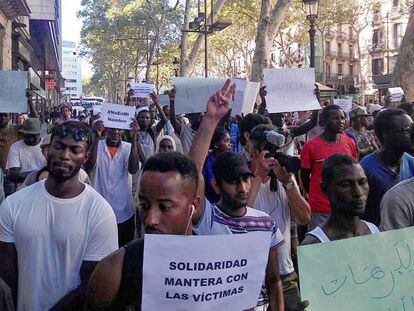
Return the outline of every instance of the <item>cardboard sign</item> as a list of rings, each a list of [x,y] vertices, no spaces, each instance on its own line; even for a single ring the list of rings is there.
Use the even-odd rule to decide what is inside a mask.
[[[172,79],[175,86],[176,93],[175,98],[175,109],[177,114],[205,112],[207,102],[212,95],[221,90],[227,79],[219,78],[189,78],[177,77]],[[246,79],[232,78],[231,83],[236,83],[236,89],[231,101],[232,115],[237,115],[246,114],[252,112],[255,100],[258,90],[256,93],[257,84]],[[254,96],[254,102],[252,102]]]
[[[155,88],[154,84],[140,83],[131,83],[131,88],[134,92],[135,93],[131,96],[134,98],[145,98],[150,99],[150,94],[154,92],[154,88]]]
[[[28,87],[29,81],[28,71],[0,71],[0,112],[9,113],[27,113],[28,111],[27,99],[25,95]]]
[[[142,310],[168,311],[173,310],[189,311],[220,310],[245,310],[256,306],[265,274],[270,242],[270,232],[254,232],[248,234],[204,236],[146,235],[144,247]]]
[[[352,98],[346,98],[344,99],[333,99],[333,104],[337,105],[343,110],[348,113],[349,112],[352,110],[352,105],[353,101]]]
[[[132,120],[135,116],[135,112],[136,108],[133,106],[127,106],[115,104],[105,103],[102,106],[102,110],[100,118],[104,123],[105,127],[129,130]]]
[[[315,110],[322,109],[314,93],[315,85],[315,68],[290,68],[288,69],[264,69],[264,80],[268,94],[267,94],[266,100],[268,113],[276,113],[302,111]]]
[[[393,87],[395,88],[390,88],[389,87],[388,92],[390,96],[390,102],[400,102],[402,99],[404,95],[404,90],[400,87]]]
[[[310,305],[307,310],[323,311],[332,310],[338,311],[361,310],[367,311],[414,310],[414,295],[411,291],[414,287],[414,227],[404,229],[395,230],[373,235],[358,237],[320,244],[301,246],[298,249],[299,266],[302,300],[310,300]]]

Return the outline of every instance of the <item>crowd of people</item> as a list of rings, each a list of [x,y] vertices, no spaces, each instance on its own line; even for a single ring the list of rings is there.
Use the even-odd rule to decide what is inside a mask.
[[[387,103],[371,103],[366,106],[355,105],[349,113],[321,98],[319,90],[315,89],[315,95],[321,104],[321,110],[302,112],[272,114],[267,112],[266,88],[260,90],[261,101],[252,112],[244,116],[231,116],[230,102],[236,87],[228,80],[221,90],[211,96],[203,113],[175,115],[175,91],[169,91],[170,104],[161,108],[156,95],[152,94],[151,101],[137,103],[136,117],[130,120],[130,131],[106,127],[104,122],[90,111],[74,115],[69,104],[61,104],[58,113],[51,113],[47,136],[41,137],[42,125],[28,92],[29,117],[0,112],[0,310],[141,310],[144,243],[146,234],[198,235],[248,234],[255,231],[268,232],[271,236],[263,287],[253,310],[305,310],[310,302],[301,300],[296,253],[298,245],[321,243],[407,227],[414,225],[414,156],[413,103],[404,102],[396,109]],[[126,105],[136,104],[127,99]]]

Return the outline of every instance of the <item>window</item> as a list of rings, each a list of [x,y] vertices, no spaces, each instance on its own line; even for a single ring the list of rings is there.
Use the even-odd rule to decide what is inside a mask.
[[[66,79],[65,82],[70,83],[77,83],[77,80],[75,79]]]
[[[343,65],[342,64],[338,64],[338,74],[342,74],[343,72]]]
[[[349,65],[349,72],[350,76],[354,76],[354,66],[353,65]]]
[[[383,71],[383,59],[373,59],[372,62],[372,74],[375,75],[381,75]]]
[[[330,64],[326,64],[326,68],[327,76],[330,77],[331,75],[331,65]]]
[[[393,25],[393,42],[394,48],[399,48],[401,44],[402,40],[402,24],[400,23],[398,23]]]

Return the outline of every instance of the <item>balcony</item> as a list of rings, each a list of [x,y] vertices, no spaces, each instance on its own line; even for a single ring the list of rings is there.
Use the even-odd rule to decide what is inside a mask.
[[[325,52],[326,56],[331,57],[337,57],[337,53],[338,52],[329,50]]]
[[[378,13],[373,13],[373,25],[382,25],[383,21],[383,17],[380,12],[376,12]]]
[[[18,16],[29,16],[30,14],[30,9],[28,5],[25,0],[0,0],[0,10],[8,19],[12,20]]]
[[[354,76],[347,74],[341,74],[342,78],[343,79],[340,79],[338,78],[339,74],[327,74],[326,79],[327,79],[327,83],[331,82],[333,83],[340,84],[353,85],[355,81],[355,80]]]
[[[390,11],[389,12],[389,18],[392,20],[394,20],[402,17],[402,13],[404,9],[399,4],[398,6],[392,7]]]
[[[344,52],[340,51],[338,53],[338,58],[343,59],[348,59],[349,57],[349,53]]]
[[[368,46],[368,50],[370,54],[376,53],[380,53],[384,51],[385,47],[384,43],[380,42],[381,43],[375,43],[371,45]]]
[[[351,52],[353,53],[350,53],[349,58],[351,61],[357,61],[356,53],[355,52]]]

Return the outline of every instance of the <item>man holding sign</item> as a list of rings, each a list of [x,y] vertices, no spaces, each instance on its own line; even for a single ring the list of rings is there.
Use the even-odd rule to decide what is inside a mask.
[[[137,142],[138,128],[138,124],[135,119],[131,119],[131,143],[122,141],[123,129],[105,127],[106,136],[106,140],[100,140],[100,136],[104,128],[103,121],[98,121],[94,124],[96,136],[92,148],[91,154],[86,164],[87,168],[94,171],[93,186],[108,202],[112,207],[117,218],[119,246],[121,246],[133,239],[135,230],[134,219],[132,189],[132,180],[129,174],[135,174],[139,168],[138,141]]]
[[[201,198],[201,202],[193,218],[196,234],[205,235],[215,235],[248,233],[257,231],[266,232],[272,232],[265,276],[265,286],[260,294],[258,305],[262,305],[269,302],[270,311],[284,310],[282,287],[279,274],[277,251],[277,247],[284,243],[283,236],[269,215],[246,206],[251,184],[251,179],[253,175],[242,156],[231,152],[225,152],[218,156],[213,165],[213,173],[215,177],[213,181],[214,190],[220,195],[219,203],[212,205],[205,199],[204,181],[199,183],[198,194]],[[189,155],[197,165],[200,180],[203,180],[202,172],[205,160],[214,131],[222,118],[227,114],[230,107],[229,100],[235,90],[235,85],[230,86],[230,80],[227,81],[223,88],[210,99],[206,108],[206,113],[196,134]]]

